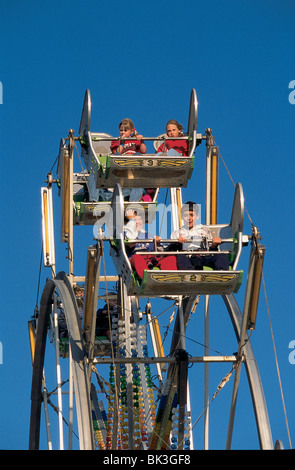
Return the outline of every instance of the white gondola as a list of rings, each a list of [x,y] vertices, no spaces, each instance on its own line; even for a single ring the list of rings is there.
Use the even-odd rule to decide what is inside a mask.
[[[167,187],[167,181],[169,181],[169,187],[186,187],[192,173],[194,165],[194,154],[197,143],[197,116],[198,106],[196,92],[192,90],[191,95],[187,136],[181,138],[189,141],[189,156],[153,154],[137,155],[113,155],[110,149],[111,141],[116,139],[109,134],[93,132],[90,129],[91,111],[91,100],[89,90],[86,90],[79,131],[82,148],[82,155],[89,173],[90,190],[95,192],[95,188],[113,188],[117,182],[122,188],[126,187],[130,188],[137,187],[150,187],[151,180],[154,188]],[[164,141],[165,136],[153,138],[145,138],[145,140],[159,141]]]
[[[230,259],[232,269],[228,271],[218,271],[206,270],[198,271],[194,270],[190,271],[145,270],[142,280],[139,280],[132,268],[126,252],[123,229],[124,223],[124,204],[120,185],[115,186],[112,205],[113,213],[113,222],[114,236],[111,242],[111,255],[117,270],[119,276],[121,276],[127,287],[128,295],[152,296],[206,294],[211,295],[227,295],[238,291],[242,281],[243,271],[236,270],[237,264],[241,253],[242,247],[246,242],[242,233],[243,228],[244,198],[241,184],[237,184],[234,199],[230,224],[216,225],[207,227],[213,232],[215,236],[219,236],[223,239],[231,239],[232,241],[224,244],[225,245],[223,252],[227,253]],[[179,255],[179,252],[166,252],[166,255],[161,252],[156,252],[157,256],[165,256],[173,254]],[[141,254],[146,255],[146,251]]]
[[[72,192],[73,196],[73,225],[93,225],[102,220],[102,226],[108,218],[111,208],[111,200],[107,201],[92,201],[89,195],[93,186],[91,182],[91,175],[87,170],[79,173],[73,173],[72,184],[73,188]],[[155,218],[157,207],[157,200],[159,192],[159,188],[155,189],[152,201],[136,201],[128,202],[128,196],[124,202],[125,206],[141,212],[146,218],[146,222],[152,222]],[[62,139],[60,144],[59,155],[58,178],[61,182],[62,157],[64,152],[67,152],[67,144],[64,138]],[[108,191],[113,192],[112,187]]]

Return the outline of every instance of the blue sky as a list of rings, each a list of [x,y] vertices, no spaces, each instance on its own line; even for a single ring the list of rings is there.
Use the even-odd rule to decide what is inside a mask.
[[[291,239],[295,228],[292,206],[294,199],[294,137],[295,105],[289,102],[289,83],[295,79],[294,48],[295,37],[294,28],[295,6],[291,0],[221,1],[184,0],[180,5],[161,0],[146,3],[133,0],[123,3],[115,0],[85,1],[52,1],[44,6],[41,1],[11,1],[0,4],[1,65],[0,70],[3,98],[0,108],[0,142],[3,197],[1,241],[2,260],[1,281],[3,294],[0,321],[0,340],[4,349],[0,370],[0,449],[26,449],[28,445],[30,402],[31,370],[27,323],[33,313],[37,294],[41,241],[40,189],[57,156],[60,139],[66,136],[70,127],[78,132],[85,90],[90,88],[92,100],[92,130],[116,134],[119,121],[126,116],[133,119],[138,130],[148,137],[163,133],[166,122],[172,117],[187,125],[190,90],[196,88],[199,104],[198,133],[210,127],[234,181],[243,183],[246,206],[255,225],[259,227],[266,249],[264,275],[292,443],[295,443],[294,366],[289,360],[289,343],[295,339],[295,314],[292,302],[294,253]],[[265,298],[262,290],[256,331],[251,339],[263,382],[274,440],[281,439],[286,448],[290,448],[276,371]],[[205,147],[198,149],[193,179],[184,193],[184,198],[204,202],[204,167]],[[233,190],[225,169],[220,167],[219,222],[229,222]],[[246,436],[234,440],[235,448],[255,448],[257,443],[246,429]],[[211,330],[222,331],[224,314],[213,316]],[[92,242],[91,231],[85,230],[84,249]],[[57,252],[63,269],[65,250],[63,245]],[[50,273],[43,268],[40,290]],[[246,427],[247,412],[241,414],[242,426]],[[248,250],[243,260],[245,271],[248,265]],[[245,221],[245,232],[250,234],[251,226]],[[239,294],[239,304],[243,304],[243,289]],[[248,402],[242,391],[238,400]],[[56,202],[57,232],[59,208]],[[200,332],[192,329],[198,339]]]

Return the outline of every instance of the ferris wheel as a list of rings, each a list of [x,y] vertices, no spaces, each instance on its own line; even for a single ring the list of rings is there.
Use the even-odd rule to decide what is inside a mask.
[[[46,282],[40,301],[29,324],[32,364],[30,449],[38,449],[42,446],[61,449],[122,450],[191,450],[199,447],[194,442],[194,431],[203,419],[203,448],[209,448],[209,411],[211,403],[231,379],[232,393],[227,406],[228,411],[224,425],[227,435],[224,448],[231,449],[241,372],[245,368],[259,448],[274,449],[263,389],[249,334],[255,327],[265,248],[261,245],[258,229],[253,226],[251,235],[244,235],[244,198],[242,184],[235,185],[231,215],[224,224],[218,223],[218,151],[210,128],[203,134],[197,133],[198,102],[195,90],[191,92],[187,132],[179,139],[187,142],[188,155],[157,153],[158,146],[168,139],[167,135],[143,138],[153,143],[156,153],[126,155],[112,154],[109,146],[113,140],[123,141],[104,132],[90,131],[91,111],[90,91],[86,90],[78,138],[71,129],[68,137],[61,140],[56,179],[50,172],[47,176],[47,186],[41,188],[43,248],[43,263],[51,273]],[[213,269],[204,265],[203,269],[181,270],[161,265],[161,261],[169,256],[177,260],[180,255],[190,257],[192,253],[175,249],[168,235],[181,226],[182,189],[193,183],[196,150],[205,140],[206,144],[206,227],[214,237],[220,238],[221,248],[218,253],[226,256],[229,262],[228,270]],[[131,210],[140,215],[147,226],[157,227],[159,214],[163,215],[169,203],[159,204],[161,190],[170,195],[169,215],[172,228],[157,244],[154,237],[144,237],[145,248],[136,252],[137,259],[161,260],[155,264],[149,263],[140,277],[131,261],[130,249],[138,243],[137,239],[128,239],[124,233],[126,211]],[[221,299],[221,307],[228,315],[236,346],[235,353],[216,353],[209,343],[209,306],[215,298]],[[53,188],[58,188],[61,205],[61,241],[66,247],[68,269],[57,270],[54,230]],[[202,298],[204,304],[202,354],[194,354],[195,330],[189,326]],[[250,252],[244,304],[242,312],[235,297],[245,276],[238,267],[242,251],[249,245]],[[87,226],[93,227],[94,239],[92,245],[74,247],[74,226],[81,230]],[[220,380],[211,399],[209,380],[212,365],[221,367]],[[131,189],[152,187],[150,200],[130,200]],[[98,327],[97,301],[104,302],[105,330],[102,335]],[[76,272],[74,254],[85,252],[86,268],[83,273]],[[81,145],[79,160],[82,165],[81,171],[74,172],[74,155],[78,141]],[[196,368],[203,371],[203,380],[198,393],[194,379]],[[210,244],[197,253],[198,257],[211,256],[210,240],[206,240]],[[195,405],[200,416],[195,416]]]

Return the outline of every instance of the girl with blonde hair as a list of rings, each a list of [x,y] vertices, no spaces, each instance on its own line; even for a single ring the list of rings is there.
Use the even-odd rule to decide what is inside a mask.
[[[132,120],[128,118],[124,118],[119,125],[120,137],[125,141],[119,142],[121,141],[111,141],[111,150],[113,154],[118,153],[122,155],[130,155],[138,153],[145,154],[147,150],[145,144],[143,140],[143,136],[138,133],[135,128],[134,124]],[[124,140],[130,137],[132,140]]]

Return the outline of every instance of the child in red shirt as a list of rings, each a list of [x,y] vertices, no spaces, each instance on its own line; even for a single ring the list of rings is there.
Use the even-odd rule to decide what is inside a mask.
[[[119,126],[120,136],[124,139],[131,137],[136,137],[137,140],[125,140],[120,143],[120,141],[111,141],[111,150],[113,154],[118,153],[122,155],[130,155],[138,153],[145,154],[147,150],[145,144],[143,140],[143,136],[138,134],[134,127],[134,124],[131,119],[125,118],[120,122]]]
[[[156,153],[162,152],[160,153],[165,153],[172,149],[176,150],[176,151],[184,156],[188,156],[188,140],[182,140],[166,139],[163,144],[160,145]],[[167,122],[166,129],[166,133],[169,138],[181,137],[184,136],[183,131],[183,126],[175,120],[173,119]]]

